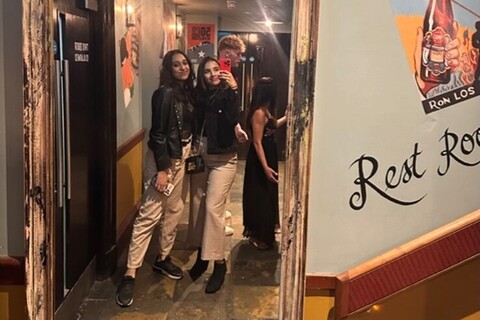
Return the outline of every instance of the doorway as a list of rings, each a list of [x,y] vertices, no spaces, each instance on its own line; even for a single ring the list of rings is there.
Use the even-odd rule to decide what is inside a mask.
[[[30,319],[51,319],[54,309],[52,295],[53,282],[44,266],[51,257],[45,249],[51,232],[46,221],[41,217],[52,216],[52,208],[43,204],[52,204],[54,199],[52,174],[53,168],[53,139],[50,110],[53,88],[45,87],[44,83],[52,79],[50,69],[41,66],[53,66],[53,62],[48,59],[40,61],[40,66],[27,63],[37,59],[39,51],[44,54],[39,56],[49,57],[50,49],[48,38],[51,33],[49,21],[53,21],[52,11],[47,0],[24,0],[24,30],[36,30],[39,31],[34,35],[24,31],[24,52],[25,70],[29,71],[29,77],[25,78],[24,106],[25,112],[24,125],[26,133],[25,160],[26,179],[25,184],[25,208],[27,219],[26,237],[28,245],[27,264],[28,268],[27,275],[27,303]],[[308,15],[295,14],[294,35],[291,64],[289,94],[293,103],[287,136],[286,161],[286,174],[284,229],[282,236],[282,278],[280,292],[280,318],[285,319],[301,319],[303,304],[303,289],[305,242],[305,231],[307,211],[307,196],[313,102],[313,95],[316,47],[316,37],[318,22],[318,1],[298,0],[295,4],[295,12],[308,12]],[[113,0],[108,8],[113,11]],[[46,17],[45,21],[37,17]]]
[[[91,243],[94,232],[91,214],[89,208],[90,184],[89,175],[89,158],[91,158],[91,130],[85,130],[89,125],[90,119],[94,114],[91,109],[94,105],[93,84],[93,70],[90,58],[90,47],[93,42],[90,37],[89,22],[88,18],[64,12],[57,11],[55,27],[55,41],[56,45],[55,60],[55,82],[56,86],[55,103],[56,123],[55,127],[56,155],[55,161],[57,170],[55,175],[57,208],[55,216],[55,308],[57,308],[75,284],[93,257],[94,251]]]

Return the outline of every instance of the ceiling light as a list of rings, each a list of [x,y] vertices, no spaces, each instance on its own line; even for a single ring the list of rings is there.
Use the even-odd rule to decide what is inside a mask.
[[[236,6],[236,1],[232,0],[227,0],[226,2],[228,10],[229,9],[234,9]]]
[[[259,24],[263,24],[269,27],[273,25],[280,25],[284,23],[281,21],[274,21],[267,19],[268,20],[259,21],[255,21],[255,23]]]

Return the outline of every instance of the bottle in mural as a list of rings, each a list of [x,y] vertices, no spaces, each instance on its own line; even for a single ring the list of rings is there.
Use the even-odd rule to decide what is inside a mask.
[[[423,28],[424,36],[422,46],[422,52],[421,77],[425,82],[440,83],[448,83],[450,80],[450,68],[447,62],[445,45],[455,38],[454,20],[451,0],[430,0],[425,14]]]

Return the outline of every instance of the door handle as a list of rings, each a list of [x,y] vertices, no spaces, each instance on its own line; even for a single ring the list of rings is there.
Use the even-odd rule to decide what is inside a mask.
[[[252,61],[249,65],[250,67],[250,78],[249,80],[250,88],[248,96],[248,103],[250,102],[253,94],[252,90],[254,86],[254,65]]]
[[[65,180],[64,173],[64,142],[63,119],[63,99],[61,85],[62,78],[61,75],[61,66],[59,60],[55,60],[55,122],[56,132],[55,136],[56,140],[56,158],[57,172],[56,176],[57,192],[57,203],[58,207],[63,207],[64,187]]]
[[[69,60],[63,60],[64,66],[64,71],[65,93],[65,134],[66,156],[66,178],[67,186],[66,191],[67,195],[67,199],[71,199],[71,143],[70,139],[71,135],[70,130],[70,94],[69,71]]]
[[[242,84],[241,101],[241,111],[243,111],[246,109],[246,105],[247,103],[245,100],[245,93],[246,89],[245,85],[246,81],[246,74],[245,72],[246,68],[245,64],[247,63],[242,63]]]

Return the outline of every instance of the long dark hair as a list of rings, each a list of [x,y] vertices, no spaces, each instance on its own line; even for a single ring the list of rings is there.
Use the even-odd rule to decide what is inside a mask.
[[[195,75],[192,63],[185,53],[182,51],[177,49],[173,49],[175,50],[168,51],[165,55],[162,62],[162,66],[160,72],[160,81],[159,86],[167,86],[173,88],[177,96],[180,97],[185,96],[184,93],[192,93],[194,86]],[[180,54],[184,56],[189,66],[190,70],[189,76],[182,86],[174,76],[172,71],[173,65],[173,56],[176,54]],[[190,94],[188,94],[186,98],[190,98]]]
[[[273,77],[261,77],[256,83],[253,89],[252,98],[249,108],[247,119],[247,126],[251,128],[251,119],[256,110],[263,108],[267,108],[268,112],[269,112],[271,117],[275,119],[276,97],[276,86]]]
[[[213,61],[219,65],[219,64],[218,60],[213,57],[207,56],[201,61],[198,67],[197,75],[198,75],[197,79],[197,83],[195,88],[195,92],[196,94],[201,96],[205,96],[208,94],[209,90],[210,89],[205,80],[204,74],[205,68],[206,63]]]

